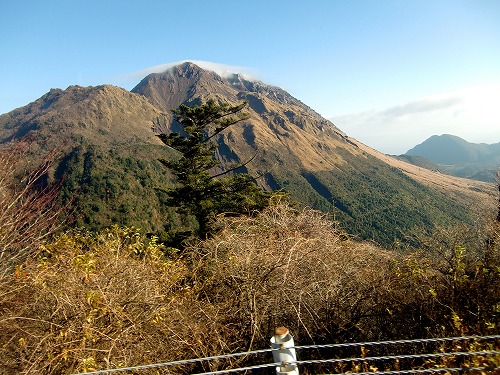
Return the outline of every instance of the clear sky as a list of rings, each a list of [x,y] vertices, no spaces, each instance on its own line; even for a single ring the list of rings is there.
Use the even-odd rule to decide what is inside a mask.
[[[386,153],[402,153],[434,134],[451,133],[472,142],[500,143],[500,0],[190,0],[129,1],[125,0],[0,0],[0,114],[32,102],[52,88],[64,88],[75,84],[85,86],[109,83],[131,90],[152,67],[179,61],[193,60],[224,64],[257,77],[264,82],[279,86],[333,122],[350,136]]]

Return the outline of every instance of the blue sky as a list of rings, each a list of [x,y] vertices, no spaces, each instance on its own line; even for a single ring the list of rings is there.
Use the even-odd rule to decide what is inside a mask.
[[[500,143],[498,112],[500,97],[500,0],[342,0],[247,0],[135,1],[119,0],[56,1],[0,0],[0,114],[32,102],[52,88],[65,88],[74,84],[86,86],[108,83],[131,89],[151,67],[184,60],[194,60],[223,64],[253,75],[264,82],[280,86],[324,116],[330,119],[349,135],[383,152],[402,153],[434,134],[452,133],[472,142]]]

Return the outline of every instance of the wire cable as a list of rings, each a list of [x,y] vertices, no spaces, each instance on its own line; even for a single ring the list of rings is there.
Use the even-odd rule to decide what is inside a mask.
[[[401,340],[383,341],[371,342],[349,343],[328,344],[320,345],[311,345],[295,346],[295,350],[308,349],[335,348],[344,348],[366,346],[389,345],[403,345],[407,344],[430,343],[451,342],[455,341],[480,340],[495,340],[500,339],[500,335],[490,335],[486,336],[465,336],[457,337],[439,338],[421,339]]]
[[[350,375],[388,375],[411,374],[415,374],[438,373],[449,373],[449,372],[461,374],[469,372],[484,371],[493,371],[500,370],[500,367],[472,367],[470,368],[443,368],[427,369],[405,370],[384,371],[380,372],[355,372]],[[343,375],[341,374],[328,374],[331,375]]]
[[[388,341],[349,343],[315,345],[295,346],[295,350],[302,350],[328,348],[347,348],[367,346],[386,345],[400,345],[422,343],[434,343],[473,340],[495,340],[500,339],[500,335],[490,335],[488,336],[469,336],[427,339],[398,340]],[[145,370],[148,369],[191,364],[201,362],[240,357],[271,352],[276,349],[263,349],[251,351],[184,360],[119,368],[94,371],[74,374],[75,375],[96,375],[109,374],[121,372]],[[486,355],[500,354],[500,351],[482,351],[480,352],[460,352],[446,353],[424,354],[416,354],[391,356],[334,359],[295,361],[297,365],[304,364],[335,363],[375,360],[381,361],[386,360],[423,358],[433,358],[457,355],[463,356]],[[202,373],[197,375],[212,375],[245,371],[280,366],[281,362],[264,364],[224,370]],[[405,370],[402,372],[385,372],[379,374],[396,374],[417,373],[417,370]],[[443,369],[437,369],[433,372],[443,372]],[[373,371],[369,374],[375,374]]]

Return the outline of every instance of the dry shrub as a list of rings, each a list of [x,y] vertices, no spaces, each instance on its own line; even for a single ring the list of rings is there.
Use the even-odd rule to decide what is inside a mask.
[[[180,258],[165,258],[166,250],[153,239],[149,241],[136,230],[116,227],[94,234],[80,230],[68,232],[43,247],[38,259],[29,259],[0,285],[0,374],[59,374],[163,362],[268,348],[270,337],[276,326],[289,326],[298,344],[346,342],[399,338],[414,338],[453,332],[439,330],[445,324],[461,328],[468,322],[466,312],[479,299],[484,300],[481,311],[490,312],[489,318],[482,314],[483,324],[498,326],[498,284],[500,267],[478,267],[490,256],[497,260],[499,245],[498,225],[492,229],[488,245],[491,251],[482,253],[482,262],[467,263],[462,250],[442,253],[455,256],[456,270],[448,274],[441,259],[423,251],[404,256],[380,248],[371,243],[351,241],[325,214],[309,209],[297,210],[284,201],[279,201],[252,217],[226,217],[219,220],[221,231],[206,241],[191,245]],[[234,368],[243,364],[268,363],[272,358],[240,357],[232,362],[228,360],[199,365],[148,370],[140,373],[190,373]],[[299,358],[350,355],[337,351],[333,353],[301,352]],[[455,288],[456,311],[449,310],[448,285]]]
[[[266,347],[275,326],[289,326],[301,343],[323,341],[342,340],[343,335],[355,336],[355,332],[366,337],[376,335],[377,328],[365,323],[365,319],[378,309],[377,293],[386,286],[390,279],[391,254],[369,243],[352,243],[327,215],[311,209],[298,211],[285,202],[278,202],[255,217],[226,218],[224,228],[220,233],[193,249],[199,263],[196,273],[201,294],[214,305],[226,311],[225,324],[234,327],[235,336],[245,337],[244,346],[238,350]]]
[[[211,352],[224,352],[227,348],[213,338],[213,332],[224,332],[224,327],[218,326],[217,311],[197,300],[190,286],[184,282],[188,269],[182,260],[173,261],[164,258],[161,246],[153,241],[148,243],[137,231],[114,227],[98,234],[76,231],[62,235],[44,248],[41,259],[18,268],[1,292],[4,301],[0,307],[0,372],[4,374],[62,374],[152,363],[202,356]]]
[[[490,222],[484,225],[473,228],[463,225],[456,226],[452,228],[438,228],[429,236],[420,238],[421,247],[412,251],[398,267],[398,283],[401,289],[399,293],[404,298],[404,291],[411,291],[412,301],[400,300],[410,307],[405,319],[418,318],[422,336],[425,332],[432,336],[451,336],[477,334],[493,334],[500,331],[500,223]]]
[[[0,280],[13,270],[16,265],[21,263],[38,251],[38,246],[51,234],[55,233],[61,226],[61,219],[66,212],[65,208],[56,207],[56,201],[59,185],[49,186],[41,184],[40,180],[47,174],[56,157],[56,153],[49,154],[37,165],[33,167],[28,161],[29,144],[25,142],[20,142],[11,146],[3,146],[0,152]]]

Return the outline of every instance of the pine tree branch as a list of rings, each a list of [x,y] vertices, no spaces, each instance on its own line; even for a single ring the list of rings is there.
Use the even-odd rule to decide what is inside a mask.
[[[222,126],[216,127],[216,128],[213,134],[209,136],[202,140],[203,144],[209,141],[217,135],[219,134],[227,128],[248,118],[248,114],[246,114],[241,116],[238,118],[230,119],[229,118],[227,123]]]
[[[228,170],[222,172],[216,175],[210,177],[212,178],[212,179],[220,177],[245,166],[247,165],[255,159],[258,153],[258,150],[249,160],[244,163],[237,166]]]

